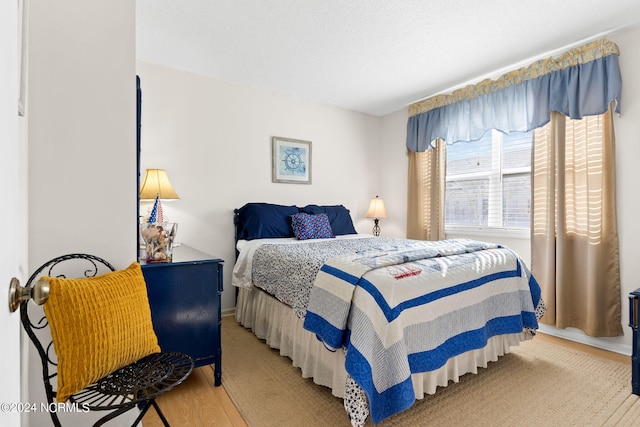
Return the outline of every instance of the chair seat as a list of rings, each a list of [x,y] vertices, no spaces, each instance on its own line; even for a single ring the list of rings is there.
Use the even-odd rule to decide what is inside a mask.
[[[140,403],[149,401],[180,384],[186,379],[193,369],[194,364],[191,357],[182,353],[170,352],[162,352],[149,355],[106,376],[70,397],[70,401],[90,410],[108,410],[134,406]]]

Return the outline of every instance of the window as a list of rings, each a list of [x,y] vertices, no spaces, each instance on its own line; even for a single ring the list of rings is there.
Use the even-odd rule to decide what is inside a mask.
[[[485,134],[480,140],[472,142],[460,142],[447,146],[446,159],[445,227],[503,228],[530,229],[531,195],[531,156],[532,132],[503,134],[494,130]]]

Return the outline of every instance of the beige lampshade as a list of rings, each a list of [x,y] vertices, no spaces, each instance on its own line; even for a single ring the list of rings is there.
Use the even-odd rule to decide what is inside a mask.
[[[374,218],[378,219],[387,217],[386,209],[384,204],[384,200],[377,196],[372,199],[368,210],[366,214],[366,218]]]
[[[166,171],[162,169],[146,169],[145,174],[140,191],[140,199],[155,199],[157,195],[161,199],[179,199],[179,197],[173,188],[168,178]]]

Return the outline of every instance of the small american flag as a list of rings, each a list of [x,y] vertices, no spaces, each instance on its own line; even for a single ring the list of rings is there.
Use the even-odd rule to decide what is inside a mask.
[[[159,200],[159,196],[156,197],[156,198],[149,217],[148,222],[150,224],[157,222],[157,217],[158,207],[160,202]]]

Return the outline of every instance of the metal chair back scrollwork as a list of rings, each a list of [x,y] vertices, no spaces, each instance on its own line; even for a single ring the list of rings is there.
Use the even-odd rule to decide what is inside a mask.
[[[194,366],[192,358],[181,353],[161,353],[149,355],[106,376],[70,397],[71,404],[90,411],[110,411],[93,425],[98,426],[136,407],[140,407],[140,413],[133,424],[137,425],[150,407],[154,407],[165,426],[169,424],[155,400],[160,395],[170,390],[185,380],[191,372]],[[48,405],[55,405],[57,377],[57,358],[44,312],[38,305],[45,304],[48,297],[48,282],[39,279],[43,276],[76,278],[83,277],[91,277],[114,271],[114,267],[102,258],[86,254],[69,254],[50,260],[35,271],[30,277],[25,287],[14,290],[10,290],[10,294],[17,293],[19,302],[21,321],[24,329],[35,347],[41,359],[44,386]],[[57,411],[49,411],[54,426],[61,426]],[[29,304],[31,299],[37,304]]]

